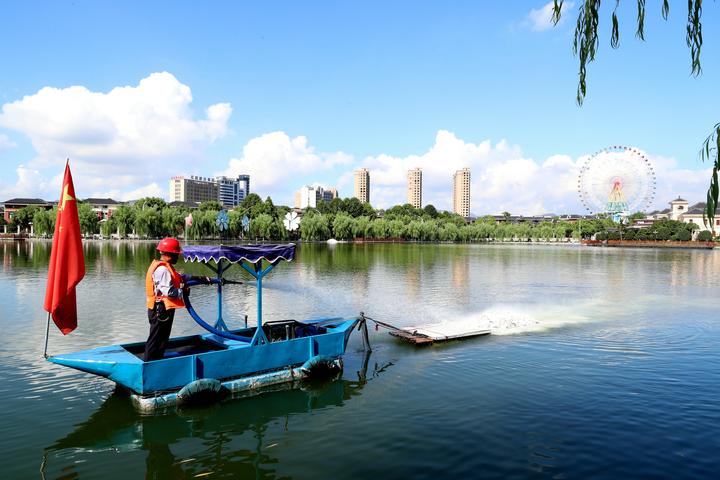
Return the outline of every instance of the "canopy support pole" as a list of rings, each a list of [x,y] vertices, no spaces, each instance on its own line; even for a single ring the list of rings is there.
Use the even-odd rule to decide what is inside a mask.
[[[262,328],[263,324],[262,319],[262,279],[279,263],[280,258],[269,264],[265,269],[262,269],[261,262],[255,263],[252,268],[244,261],[240,263],[241,267],[249,273],[256,279],[257,295],[257,327],[250,345],[257,345],[269,343],[265,334]]]
[[[50,312],[48,312],[45,336],[44,351],[44,358],[48,358],[47,352],[48,346],[49,334],[50,314],[51,316]]]
[[[218,315],[217,320],[214,327],[220,330],[229,331],[229,330],[223,319],[222,312],[222,283],[224,268],[223,260],[224,259],[220,258],[217,264],[217,278],[219,281],[217,285],[218,303],[217,312],[218,310]]]
[[[256,345],[261,343],[268,343],[262,328],[263,324],[262,319],[262,280],[263,276],[261,270],[262,262],[260,261],[253,265],[256,272],[257,308],[257,326],[255,334],[253,337],[252,345]]]

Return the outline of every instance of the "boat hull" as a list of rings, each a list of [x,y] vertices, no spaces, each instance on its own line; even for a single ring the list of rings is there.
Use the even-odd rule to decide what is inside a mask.
[[[302,367],[288,367],[282,369],[260,374],[256,374],[222,382],[222,388],[228,395],[253,395],[255,391],[267,391],[267,387],[294,382],[301,381],[309,377],[308,371]],[[183,404],[184,400],[178,392],[167,392],[148,396],[146,395],[131,394],[131,400],[137,411],[148,413],[166,410]],[[331,362],[338,370],[342,370],[343,364],[341,358],[336,358]]]
[[[344,354],[350,334],[359,319],[337,319],[276,322],[268,327],[270,342],[262,344],[229,340],[210,334],[174,338],[170,340],[165,358],[148,362],[141,360],[144,343],[116,345],[49,357],[48,361],[107,378],[140,396],[154,396],[175,391],[196,380],[208,378],[225,382],[276,371],[299,367],[314,356],[337,360]],[[251,338],[255,328],[232,331]],[[283,339],[283,332],[288,332]]]

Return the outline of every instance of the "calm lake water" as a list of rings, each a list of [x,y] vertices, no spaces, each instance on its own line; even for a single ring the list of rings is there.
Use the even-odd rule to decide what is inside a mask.
[[[278,478],[329,479],[392,478],[714,478],[720,468],[720,251],[605,249],[573,246],[413,245],[304,245],[298,248],[297,261],[283,265],[266,279],[265,319],[308,318],[331,315],[353,316],[362,311],[373,318],[401,326],[438,322],[486,323],[494,331],[492,336],[422,348],[402,344],[383,331],[371,331],[372,355],[365,357],[359,333],[351,337],[342,378],[328,383],[275,391],[206,408],[149,416],[136,414],[128,398],[115,392],[111,382],[45,362],[42,356],[46,316],[42,309],[50,243],[39,242],[0,242],[0,322],[3,338],[0,348],[0,455],[3,478]],[[144,273],[153,255],[154,244],[91,242],[85,245],[87,275],[78,288],[79,328],[65,338],[52,326],[48,352],[54,354],[113,343],[144,340],[148,330],[144,302]],[[224,307],[229,324],[237,326],[244,311],[254,320],[255,300],[253,286],[228,286]],[[202,314],[214,319],[215,297],[210,287],[195,287],[192,301]],[[199,329],[184,311],[176,317],[173,335],[196,333]],[[182,264],[179,269],[200,274],[202,266]]]

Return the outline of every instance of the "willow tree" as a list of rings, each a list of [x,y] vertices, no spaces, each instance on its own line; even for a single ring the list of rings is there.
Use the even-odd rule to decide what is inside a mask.
[[[580,0],[573,44],[573,51],[579,60],[579,80],[576,98],[578,105],[582,105],[587,93],[586,76],[587,65],[595,60],[599,43],[598,39],[599,13],[602,0]],[[718,179],[718,170],[720,170],[720,123],[717,123],[702,143],[699,156],[703,162],[708,161],[713,165],[704,216],[714,232],[714,221],[718,203],[719,186]],[[690,52],[691,62],[691,74],[696,77],[702,73],[700,56],[703,43],[702,28],[702,0],[687,0],[688,9],[687,16],[686,36],[685,40]],[[615,0],[615,7],[612,14],[610,44],[612,48],[619,48],[619,23],[617,12],[620,0]],[[637,0],[637,22],[636,37],[644,42],[645,0]],[[561,18],[564,0],[554,0],[552,20],[556,26]],[[662,0],[661,12],[663,19],[667,20],[670,9],[670,0]]]

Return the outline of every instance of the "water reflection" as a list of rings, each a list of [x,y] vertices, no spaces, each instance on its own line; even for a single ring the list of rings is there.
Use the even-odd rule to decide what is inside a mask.
[[[216,472],[214,476],[293,477],[360,478],[435,478],[473,478],[481,470],[486,477],[710,478],[719,469],[715,433],[720,426],[717,293],[720,276],[720,251],[588,248],[567,246],[384,244],[299,245],[297,261],[273,272],[265,285],[266,319],[351,315],[362,310],[376,319],[400,326],[444,321],[467,322],[488,315],[513,334],[422,349],[396,343],[384,331],[370,332],[375,355],[397,362],[379,381],[360,385],[359,358],[350,347],[346,358],[345,379],[319,388],[264,394],[261,398],[235,401],[207,410],[151,417],[137,416],[124,397],[108,396],[112,385],[105,380],[48,364],[41,357],[46,315],[42,308],[50,245],[48,241],[0,242],[0,322],[5,340],[0,347],[0,405],[4,414],[4,471],[8,478],[32,478],[45,452],[47,478],[172,478]],[[51,330],[51,354],[145,339],[144,275],[156,242],[89,242],[84,244],[88,273],[78,288],[79,328],[68,337]],[[256,298],[253,285],[235,285],[224,295],[224,317],[240,324],[239,312],[249,313],[253,324]],[[208,287],[192,293],[203,316],[213,319],[217,306],[215,292]],[[198,326],[183,312],[173,326],[173,335],[198,334]],[[202,264],[181,265],[183,272],[206,274]],[[235,267],[229,273],[242,281],[248,277]]]
[[[104,453],[127,454],[134,452],[145,452],[146,478],[192,478],[206,475],[214,477],[271,479],[285,478],[276,471],[280,461],[274,455],[276,444],[268,444],[265,439],[267,430],[279,422],[285,434],[291,430],[291,425],[302,423],[302,416],[317,410],[339,408],[361,393],[368,380],[368,367],[372,352],[364,352],[357,372],[345,372],[350,379],[337,379],[320,383],[302,383],[282,385],[256,396],[237,398],[205,408],[185,409],[157,415],[142,415],[136,411],[127,395],[117,390],[84,422],[78,425],[74,431],[45,448],[41,468],[41,478],[71,478],[94,477],[102,468],[93,458]],[[383,365],[375,364],[370,374],[371,379],[382,373],[391,363]],[[188,444],[194,444],[193,440],[201,440],[202,447],[188,453]]]
[[[467,302],[469,291],[469,287],[468,289],[470,273],[469,258],[463,251],[463,254],[456,255],[451,257],[452,263],[452,284],[460,299]]]

